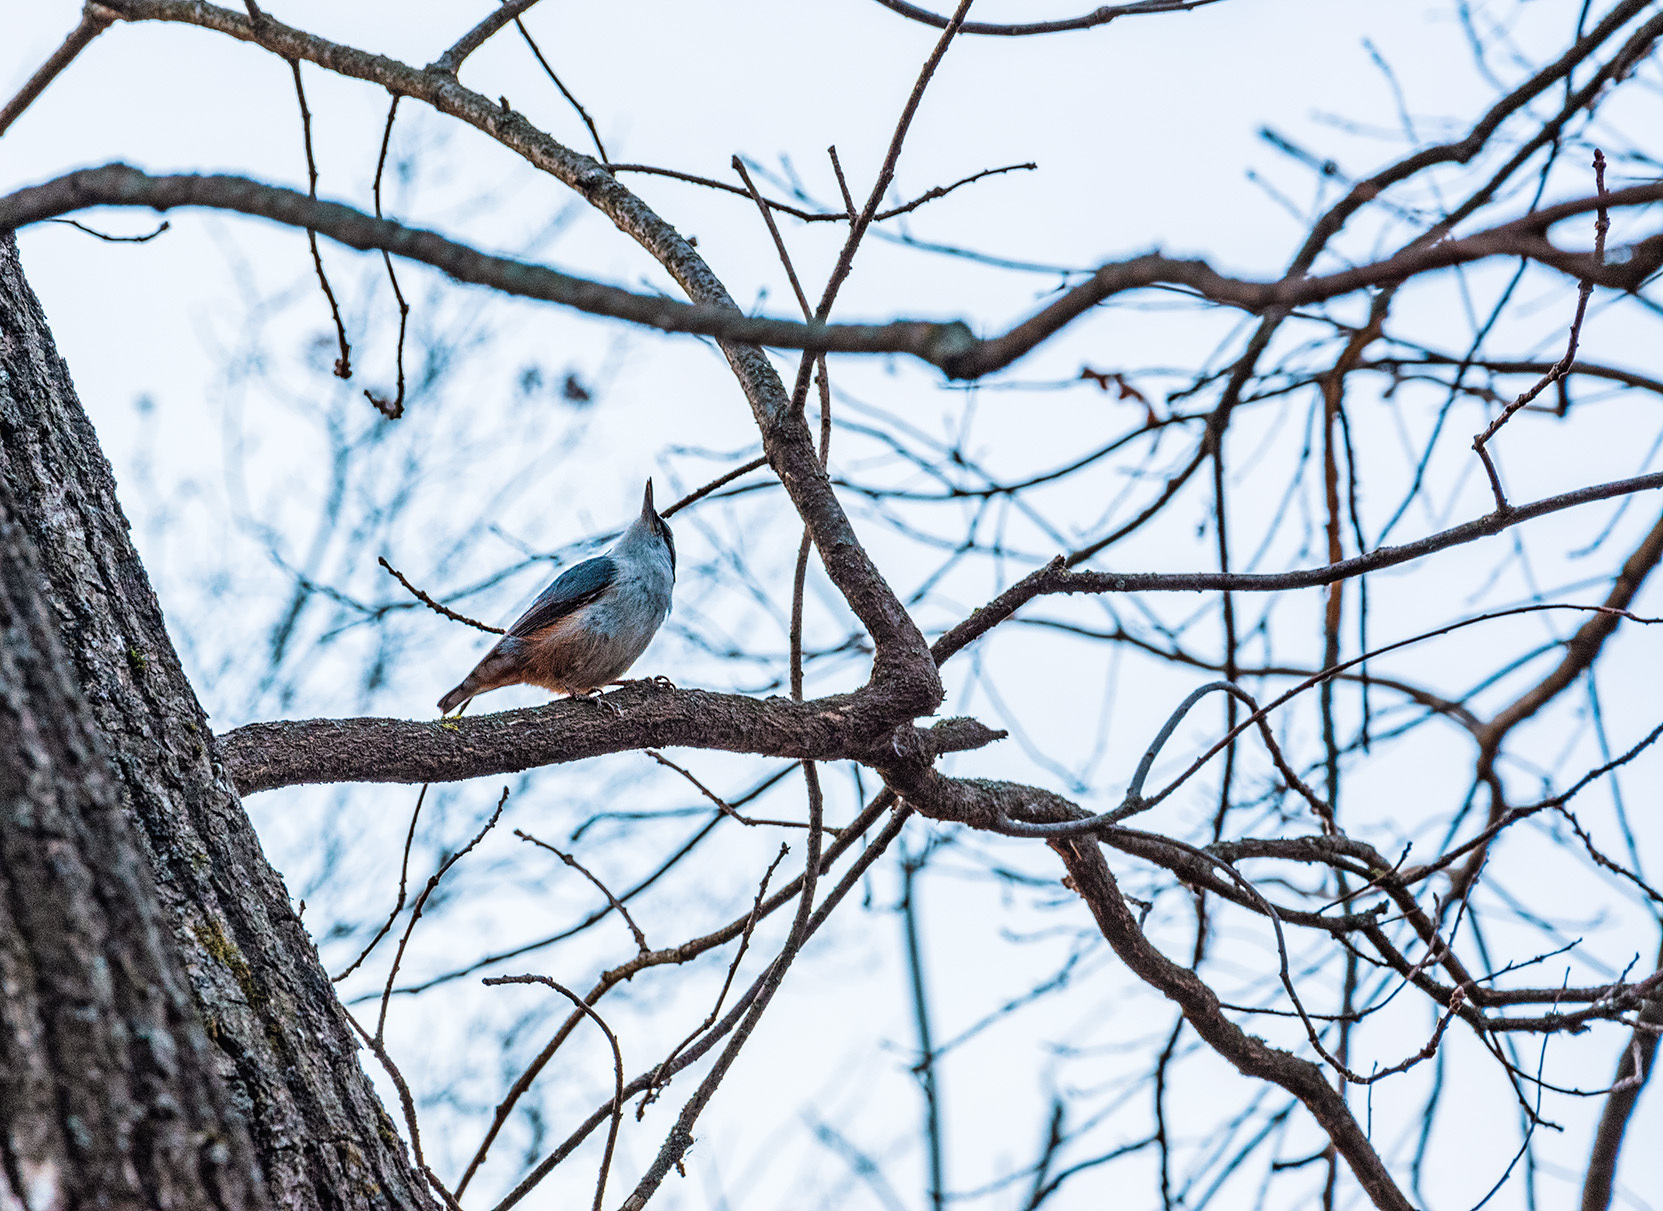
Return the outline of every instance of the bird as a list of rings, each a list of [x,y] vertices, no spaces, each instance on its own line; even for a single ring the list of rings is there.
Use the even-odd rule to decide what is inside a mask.
[[[437,706],[445,715],[484,692],[514,684],[531,684],[573,696],[590,697],[600,687],[616,681],[636,662],[670,612],[677,554],[670,527],[654,509],[652,479],[647,480],[641,512],[609,551],[569,568],[550,584],[464,679],[440,699]]]

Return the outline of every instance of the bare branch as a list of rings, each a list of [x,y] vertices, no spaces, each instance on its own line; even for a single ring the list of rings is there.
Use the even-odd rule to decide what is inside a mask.
[[[886,790],[863,812],[860,827],[850,827],[827,854],[828,858],[850,843],[883,811],[894,808],[887,823],[813,912],[804,934],[811,937],[899,834],[911,812],[907,805],[896,806],[894,795]],[[657,1066],[639,1075],[625,1087],[625,1098],[657,1085],[697,1062],[746,1018],[774,969],[763,971],[722,1020],[668,1064]],[[563,1160],[610,1114],[609,1106],[598,1109],[573,1134],[546,1157],[492,1211],[509,1211]],[[795,892],[802,882],[801,877],[768,901],[772,904]]]
[[[514,829],[515,836],[555,855],[567,866],[576,870],[601,892],[611,906],[622,918],[636,942],[639,952],[644,954],[650,951],[643,932],[637,924],[622,901],[610,891],[602,881],[572,855],[519,829]]]
[[[661,516],[667,518],[694,503],[735,479],[767,465],[768,461],[766,456],[760,456],[725,473],[677,501],[662,511]]]
[[[389,254],[383,249],[383,259],[399,311],[400,322],[396,352],[396,396],[390,401],[385,400],[366,389],[364,395],[387,419],[398,419],[403,415],[406,386],[404,368],[404,348],[408,316],[410,309],[402,293]],[[375,214],[378,219],[382,218],[382,180],[394,122],[401,97],[395,94],[390,105],[377,164],[373,187]]]
[[[1073,18],[1014,24],[1000,24],[981,22],[965,22],[962,26],[962,33],[997,36],[1024,36],[1081,30],[1104,25],[1120,17],[1188,11],[1215,3],[1219,0],[1141,0],[1135,3],[1101,6],[1087,14]],[[876,0],[883,6],[907,18],[939,29],[947,27],[948,19],[903,0]]]
[[[317,241],[317,231],[307,226],[306,232],[320,286],[330,308],[338,339],[340,354],[334,366],[334,374],[343,380],[351,378],[350,349],[338,303],[326,275]],[[311,115],[306,101],[299,59],[290,60],[303,127],[303,137],[309,181],[309,198],[316,203],[318,174],[313,148],[311,128]],[[379,210],[379,191],[377,191],[377,205]]]
[[[1512,416],[1528,405],[1545,389],[1563,379],[1575,362],[1581,331],[1594,284],[1585,278],[1579,286],[1578,298],[1567,341],[1566,353],[1538,382],[1521,394],[1495,417],[1484,430],[1473,438],[1472,448],[1478,453],[1492,489],[1498,512],[1506,512],[1508,505],[1498,473],[1486,445]],[[1605,261],[1605,243],[1610,219],[1603,201],[1605,194],[1605,157],[1597,147],[1593,157],[1597,195],[1601,201],[1597,212],[1593,258],[1596,264]]]
[[[598,1176],[592,1211],[601,1211],[607,1177],[616,1143],[625,1095],[621,1050],[614,1033],[591,1007],[571,990],[545,976],[529,975],[492,977],[481,981],[488,986],[532,983],[543,984],[561,993],[602,1030],[611,1046],[614,1058],[616,1091],[611,1106],[612,1121]]]
[[[418,722],[387,719],[318,720],[251,724],[217,738],[226,769],[243,794],[303,783],[357,781],[410,783],[455,781],[492,773],[506,773],[628,750],[680,746],[822,761],[861,759],[895,742],[896,713],[910,710],[878,694],[829,697],[804,703],[666,688],[654,683],[634,683],[604,696],[617,714],[586,699],[564,699],[544,706],[475,717]],[[970,719],[953,719],[919,731],[916,743],[936,755],[981,747],[1005,735]]]
[[[1023,604],[1043,594],[1089,592],[1100,593],[1215,590],[1267,592],[1323,586],[1366,573],[1416,560],[1426,555],[1494,535],[1518,523],[1585,504],[1663,488],[1663,473],[1652,474],[1585,488],[1512,508],[1504,515],[1492,514],[1407,544],[1381,548],[1331,564],[1279,573],[1198,573],[1082,572],[1068,570],[1061,555],[1032,573],[937,639],[931,649],[940,663],[1012,615]]]
[[[1663,184],[1643,185],[1550,207],[1470,237],[1411,250],[1386,260],[1322,276],[1255,282],[1222,276],[1202,261],[1176,260],[1157,253],[1104,265],[1091,278],[1001,336],[978,341],[966,324],[903,320],[874,325],[803,322],[749,317],[729,307],[685,303],[655,295],[643,295],[477,251],[431,232],[380,219],[341,204],[315,200],[291,190],[229,175],[154,177],[118,163],[76,172],[0,198],[0,229],[17,227],[98,205],[143,206],[163,211],[184,205],[230,210],[322,233],[354,249],[386,251],[437,267],[457,280],[668,331],[712,336],[721,340],[823,352],[909,354],[937,366],[953,378],[979,378],[1009,365],[1110,296],[1156,285],[1183,285],[1210,301],[1253,311],[1307,304],[1490,257],[1524,257],[1613,288],[1634,289],[1663,263],[1663,232],[1630,245],[1627,257],[1596,265],[1589,254],[1565,252],[1548,242],[1544,234],[1552,225],[1605,204],[1613,208],[1663,201]]]
[[[397,580],[408,591],[430,609],[453,621],[459,622],[481,631],[499,635],[505,633],[504,629],[492,626],[463,615],[443,605],[415,586],[383,557],[378,557],[378,563]]]
[[[949,194],[961,187],[989,177],[1010,172],[1037,169],[1037,163],[1026,162],[982,170],[945,186],[933,187],[912,201],[875,213],[872,222],[881,222],[910,212],[929,202]],[[634,172],[667,177],[741,196],[747,196],[747,191],[729,183],[677,170],[642,164],[607,164],[611,172]],[[847,187],[838,164],[837,171],[840,185],[849,204],[846,212],[809,211],[772,199],[762,199],[762,204],[772,211],[788,214],[804,222],[855,222],[859,216],[847,194]]]
[[[170,229],[172,225],[166,221],[161,222],[154,231],[147,234],[135,236],[115,236],[97,230],[75,220],[65,219],[53,219],[45,221],[69,226],[105,242],[112,243],[128,243],[139,244],[146,243],[156,238]]]
[[[505,0],[501,5],[466,33],[430,66],[430,70],[455,76],[463,61],[510,21],[517,21],[538,0]]]
[[[1346,1160],[1354,1176],[1376,1206],[1384,1211],[1414,1211],[1338,1092],[1329,1084],[1321,1068],[1245,1033],[1226,1017],[1214,992],[1192,972],[1176,964],[1157,951],[1139,929],[1095,841],[1061,840],[1050,843],[1067,867],[1076,889],[1086,903],[1112,948],[1135,974],[1175,1002],[1198,1034],[1242,1073],[1283,1087],[1303,1103]]]
[[[556,74],[529,33],[523,21],[516,15],[514,22],[523,39],[558,90],[576,111],[590,134],[602,163],[607,164],[609,158],[593,121],[587,111]]]
[[[66,67],[115,19],[115,15],[94,2],[84,4],[80,22],[60,46],[30,78],[19,91],[0,111],[0,134],[1,136]]]

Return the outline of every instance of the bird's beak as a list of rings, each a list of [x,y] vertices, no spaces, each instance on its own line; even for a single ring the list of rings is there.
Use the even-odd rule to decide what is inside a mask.
[[[655,515],[653,504],[653,491],[652,480],[649,478],[646,482],[642,513],[642,517],[649,518]]]

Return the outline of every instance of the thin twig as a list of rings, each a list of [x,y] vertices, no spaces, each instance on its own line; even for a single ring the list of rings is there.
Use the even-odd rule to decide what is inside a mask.
[[[636,1111],[637,1122],[641,1120],[646,1108],[654,1102],[664,1087],[675,1060],[703,1033],[716,1024],[741,962],[748,949],[754,929],[761,917],[763,904],[769,883],[777,868],[789,852],[788,846],[782,844],[778,853],[762,876],[751,912],[746,921],[735,956],[730,962],[724,982],[710,1014],[660,1062]]]
[[[506,633],[505,629],[496,627],[483,623],[454,611],[443,605],[415,586],[383,557],[378,557],[378,563],[393,576],[414,596],[430,609],[454,621],[459,622],[484,632],[501,635]]]
[[[514,835],[554,854],[568,866],[576,870],[598,889],[624,921],[634,937],[640,953],[646,954],[650,949],[643,933],[621,900],[608,889],[605,884],[573,856],[519,829],[514,829]]]
[[[805,525],[794,570],[792,609],[790,629],[790,686],[794,700],[801,701],[804,693],[804,666],[803,631],[806,576],[812,544],[812,536]],[[820,437],[819,460],[823,470],[828,464],[832,425],[832,404],[825,355],[816,358],[816,374],[820,404]]]
[[[828,146],[827,150],[845,207],[847,217],[851,223],[855,222],[858,213],[834,144]]]
[[[584,1014],[594,1021],[606,1036],[614,1055],[615,1075],[615,1093],[612,1105],[612,1122],[599,1170],[596,1190],[592,1207],[594,1211],[601,1211],[607,1178],[617,1139],[625,1096],[621,1052],[616,1036],[594,1009],[570,989],[545,976],[527,974],[519,976],[488,977],[482,981],[485,985],[494,986],[537,983],[550,987],[565,996]]]
[[[1080,17],[1016,24],[998,24],[982,22],[964,22],[961,31],[967,34],[1001,36],[1028,36],[1082,30],[1104,25],[1122,16],[1145,15],[1188,11],[1214,3],[1219,0],[1141,0],[1135,3],[1101,6]],[[939,29],[948,26],[948,19],[903,0],[876,0],[883,6],[907,18]]]
[[[1592,277],[1584,277],[1579,287],[1578,300],[1568,337],[1566,353],[1539,381],[1509,404],[1473,441],[1472,447],[1479,455],[1493,493],[1498,513],[1505,514],[1509,509],[1497,469],[1486,445],[1511,417],[1529,404],[1546,388],[1560,382],[1574,365],[1582,326],[1594,285]],[[1606,206],[1605,159],[1601,150],[1596,147],[1593,158],[1598,204],[1595,225],[1595,243],[1592,261],[1595,266],[1604,265],[1606,236],[1609,228],[1609,214]]]
[[[331,978],[331,983],[338,983],[343,980],[365,961],[393,926],[406,901],[409,862],[415,829],[430,785],[424,782],[418,795],[418,799],[412,813],[403,850],[398,893],[395,905],[387,920],[357,958],[343,970]]]
[[[748,193],[755,203],[772,239],[791,286],[806,320],[812,317],[811,309],[782,237],[767,204],[756,187],[744,163],[738,155],[733,155],[731,162],[732,166],[743,182]]]
[[[945,196],[961,187],[989,177],[1015,171],[1036,170],[1038,165],[1033,162],[1022,162],[983,170],[942,186],[933,187],[912,201],[876,213],[871,221],[880,222],[908,213],[929,202]],[[805,222],[828,222],[855,221],[858,216],[834,148],[829,148],[846,206],[846,212],[810,211],[773,199],[764,199],[763,204],[770,210],[786,214]],[[740,196],[747,196],[747,191],[726,182],[678,170],[643,164],[606,164],[611,173],[632,172],[666,177]]]
[[[145,235],[135,236],[116,236],[105,233],[72,219],[51,219],[46,222],[67,225],[106,242],[143,244],[151,241],[170,229],[171,223],[165,220],[153,231]]]
[[[653,1162],[622,1206],[622,1211],[641,1211],[673,1167],[677,1166],[693,1143],[692,1128],[713,1096],[783,982],[786,973],[814,929],[813,896],[821,870],[821,830],[824,802],[814,762],[804,761],[803,766],[809,809],[810,826],[801,892],[794,924],[780,951],[760,979],[760,988],[748,1011],[736,1027],[731,1038],[677,1118]]]
[[[410,308],[401,291],[389,253],[383,248],[382,253],[392,290],[399,308],[400,321],[396,354],[397,382],[396,397],[390,401],[385,400],[366,389],[363,394],[387,419],[398,419],[403,415],[406,386],[403,357],[408,315]],[[384,168],[388,152],[393,125],[401,95],[394,94],[386,122],[375,175],[373,190],[375,213],[378,219],[383,217],[381,190]]]
[[[514,23],[528,46],[553,83],[578,114],[588,130],[603,165],[608,164],[608,157],[594,123],[586,110],[556,74],[529,33],[521,18],[515,15]]]
[[[306,230],[319,282],[330,308],[338,339],[340,353],[334,365],[334,374],[343,380],[351,378],[350,349],[339,306],[324,269],[315,228],[308,226]],[[311,130],[311,116],[305,96],[299,58],[288,60],[292,69],[303,126],[303,134],[309,181],[309,197],[316,202],[319,175],[314,155]]]
[[[738,811],[710,789],[687,769],[666,758],[658,751],[646,748],[643,753],[661,765],[679,774],[686,780],[725,815],[744,825],[801,828],[809,827],[804,822],[748,817]],[[842,830],[832,826],[823,826],[822,831],[835,837],[841,834]]]
[[[740,919],[681,945],[634,958],[602,973],[586,998],[592,1004],[621,983],[652,967],[686,963],[740,935],[746,919]],[[579,1015],[574,1014],[558,1029],[551,1040],[520,1074],[496,1109],[491,1123],[458,1184],[458,1192],[464,1191],[483,1163],[511,1112],[578,1023]],[[830,846],[823,859],[823,869],[827,869],[887,810],[895,806],[895,797],[888,790],[880,793]],[[675,1071],[695,1060],[727,1031],[751,1003],[747,996],[733,1011],[714,1037],[706,1035],[676,1062]],[[546,1159],[501,1206],[511,1206],[566,1155],[559,1150]],[[802,882],[801,875],[766,901],[761,914],[767,917],[797,894]],[[642,1079],[630,1085],[629,1095],[645,1087]],[[753,792],[759,795],[775,778]],[[595,1118],[584,1133],[600,1120]],[[866,860],[864,852],[856,866]]]
[[[789,644],[790,648],[789,682],[793,700],[802,702],[804,687],[803,656],[804,605],[807,567],[812,546],[812,534],[805,524],[794,568]],[[813,314],[778,227],[742,160],[735,154],[732,165],[755,203],[775,245],[777,253],[805,318],[812,319]],[[820,460],[823,469],[826,464],[829,441],[829,389],[827,385],[824,356],[817,358],[821,384],[822,410],[822,437]]]
[[[384,1038],[379,1031],[373,1037],[349,1012],[348,1019],[392,1080],[399,1095],[401,1108],[409,1135],[416,1167],[429,1177],[439,1191],[446,1196],[447,1205],[454,1201],[428,1168],[423,1154],[414,1098],[408,1084],[387,1050]]]
[[[411,936],[423,913],[427,901],[448,871],[482,841],[499,819],[510,792],[505,786],[494,811],[486,823],[464,847],[444,860],[436,872],[430,878],[412,907],[411,917],[401,938],[383,990],[374,1037],[377,1043],[384,1039],[387,1014],[393,985]]]
[[[806,932],[812,936],[851,889],[898,836],[912,810],[903,804],[897,807],[886,824],[815,911]],[[521,1200],[582,1143],[611,1112],[610,1103],[599,1108],[563,1142],[539,1162],[492,1211],[507,1211]],[[673,1076],[702,1059],[718,1042],[744,1021],[771,978],[772,966],[758,977],[721,1022],[668,1066]],[[886,790],[862,814],[862,828],[851,830],[850,837],[857,836],[877,818],[875,813],[896,806],[895,797]],[[625,1088],[625,1097],[632,1096],[663,1076],[656,1066],[633,1079]],[[787,894],[801,882],[797,880],[772,900]],[[841,841],[827,855],[828,862],[841,845]]]
[[[767,465],[768,459],[766,455],[761,455],[725,473],[661,511],[661,516],[667,518],[735,479]]]

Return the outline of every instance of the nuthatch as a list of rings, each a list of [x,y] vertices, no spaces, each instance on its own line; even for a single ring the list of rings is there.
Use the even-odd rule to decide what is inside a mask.
[[[606,554],[584,561],[565,571],[546,589],[460,684],[438,701],[445,714],[480,693],[512,684],[531,684],[571,695],[584,695],[619,678],[644,651],[670,611],[676,556],[671,529],[653,508],[652,482],[648,479],[641,513]]]

